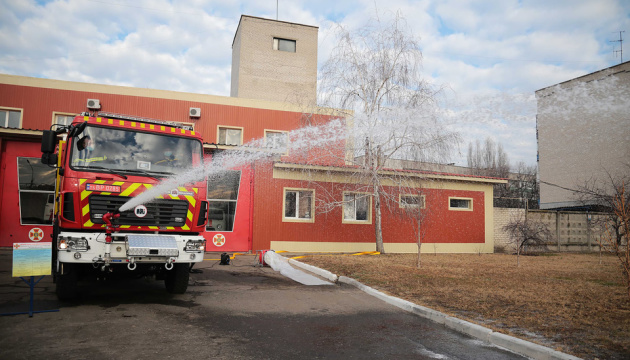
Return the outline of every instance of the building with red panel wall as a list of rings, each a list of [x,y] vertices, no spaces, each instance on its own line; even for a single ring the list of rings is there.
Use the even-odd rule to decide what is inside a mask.
[[[342,203],[347,194],[364,194],[363,185],[354,183],[357,168],[346,166],[318,166],[280,162],[257,167],[255,178],[268,181],[257,181],[254,187],[254,202],[253,246],[257,249],[268,248],[299,252],[355,252],[375,250],[374,206],[370,195],[366,196],[367,210],[363,219],[348,219],[345,204],[338,206],[326,206],[332,203]],[[422,252],[488,253],[494,251],[493,214],[493,184],[506,182],[501,179],[497,179],[430,172],[408,171],[406,175],[417,183],[402,190],[393,182],[384,184],[389,198],[400,199],[406,196],[423,198],[417,205],[422,207],[424,215],[421,225],[424,231]],[[417,252],[417,237],[415,212],[408,209],[409,205],[401,200],[382,211],[384,248],[387,252],[408,253]],[[303,192],[313,199],[308,210],[313,216],[295,216],[287,211],[287,193]]]
[[[303,126],[303,114],[298,106],[286,103],[114,86],[71,82],[7,75],[0,75],[0,115],[19,119],[14,127],[0,126],[1,164],[0,185],[0,246],[10,246],[15,242],[30,241],[29,234],[35,229],[44,233],[44,241],[50,241],[51,221],[50,213],[54,204],[54,170],[40,163],[41,131],[49,129],[53,123],[69,123],[74,116],[86,110],[87,99],[98,99],[103,111],[175,122],[191,124],[203,137],[205,151],[209,160],[217,151],[228,151],[234,147],[219,139],[222,129],[237,129],[242,143],[265,137],[271,132],[285,132]],[[251,218],[251,203],[253,176],[250,165],[233,170],[217,181],[230,184],[229,189],[217,189],[211,186],[208,192],[211,208],[206,236],[209,241],[209,250],[226,251],[247,251],[252,249]],[[214,246],[212,239],[219,233],[225,240],[221,247]],[[201,114],[198,118],[189,116],[190,107],[200,109]],[[326,122],[330,115],[315,113],[316,120]]]
[[[300,107],[285,103],[103,85],[78,83],[7,75],[0,75],[0,111],[19,113],[19,128],[0,127],[1,164],[0,187],[0,246],[10,246],[15,242],[29,241],[34,229],[40,229],[45,235],[42,241],[50,241],[50,213],[53,204],[54,174],[39,162],[41,131],[86,109],[86,99],[98,99],[104,111],[193,124],[196,131],[201,132],[209,162],[216,151],[229,151],[233,146],[221,145],[220,132],[223,127],[239,129],[242,142],[262,138],[271,131],[289,131],[304,126],[304,116]],[[294,251],[359,251],[374,250],[374,221],[371,200],[365,220],[344,221],[343,206],[323,211],[314,204],[330,201],[342,202],[345,193],[351,193],[349,171],[357,171],[343,163],[344,153],[329,157],[276,156],[275,162],[265,161],[253,166],[242,166],[220,179],[209,179],[208,198],[210,202],[209,223],[205,236],[209,241],[208,251],[247,251],[270,248]],[[424,223],[426,234],[424,242],[426,251],[451,252],[491,252],[493,248],[492,209],[492,185],[505,180],[468,176],[418,172],[416,176],[427,183],[421,187],[428,216]],[[414,220],[398,216],[396,212],[384,211],[383,216],[383,233],[387,252],[416,252]],[[300,203],[290,196],[298,196],[310,190],[314,194],[309,217],[304,214],[287,215],[287,202]],[[450,207],[451,199],[464,201],[465,209]],[[190,118],[190,107],[202,109],[200,118]],[[212,186],[215,182],[233,184],[229,189],[217,189]],[[324,112],[316,114],[319,123],[333,118]],[[212,241],[217,234],[226,240],[216,247]],[[391,191],[398,191],[392,183]]]

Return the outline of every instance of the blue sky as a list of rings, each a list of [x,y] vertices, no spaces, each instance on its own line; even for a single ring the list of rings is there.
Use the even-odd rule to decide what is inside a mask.
[[[119,85],[229,96],[230,86],[231,43],[241,14],[275,19],[277,2],[279,20],[319,26],[319,66],[324,63],[335,43],[334,28],[337,23],[351,29],[359,27],[376,14],[385,18],[398,10],[404,15],[413,34],[419,38],[423,57],[423,71],[428,81],[449,88],[445,107],[453,111],[452,127],[463,134],[461,154],[465,154],[468,142],[489,136],[503,144],[512,162],[523,161],[534,165],[536,156],[534,91],[563,81],[617,64],[621,61],[613,52],[620,30],[630,40],[630,1],[618,0],[493,0],[473,1],[455,0],[427,1],[387,0],[318,1],[296,0],[207,1],[197,0],[63,0],[45,1],[23,0],[0,0],[0,73],[84,82]],[[466,159],[455,152],[454,161],[463,165]],[[625,49],[625,61],[630,60],[630,41]]]

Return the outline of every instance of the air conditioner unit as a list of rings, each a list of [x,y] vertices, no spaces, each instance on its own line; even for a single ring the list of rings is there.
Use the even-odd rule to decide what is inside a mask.
[[[201,113],[201,109],[199,108],[195,108],[191,107],[189,110],[189,115],[190,117],[194,117],[196,118],[200,117]]]
[[[97,99],[88,99],[87,102],[87,107],[88,109],[97,110],[101,109],[100,101]]]

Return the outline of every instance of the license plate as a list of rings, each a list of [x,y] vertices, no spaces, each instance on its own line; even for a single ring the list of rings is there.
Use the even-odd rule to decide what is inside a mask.
[[[86,186],[86,190],[89,191],[107,192],[114,193],[120,193],[121,191],[121,186],[117,185],[112,185],[98,184],[88,183]]]

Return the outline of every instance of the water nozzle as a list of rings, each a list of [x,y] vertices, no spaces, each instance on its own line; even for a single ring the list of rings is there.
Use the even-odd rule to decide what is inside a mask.
[[[112,225],[111,221],[120,217],[120,212],[117,210],[115,210],[115,211],[104,214],[102,218],[105,223],[106,223],[107,227],[111,227]]]
[[[112,220],[120,217],[120,213],[118,210],[114,210],[116,211],[105,213],[102,218],[106,225],[105,231],[106,233],[106,243],[109,243],[108,244],[112,242],[112,228],[114,228],[117,226],[112,225]]]

